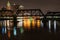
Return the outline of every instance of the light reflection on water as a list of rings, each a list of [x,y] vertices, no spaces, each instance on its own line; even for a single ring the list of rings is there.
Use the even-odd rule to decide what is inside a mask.
[[[32,29],[35,29],[36,27],[40,29],[41,26],[43,28],[44,24],[43,24],[42,20],[36,20],[32,18],[32,19],[23,19],[23,20],[22,19],[19,19],[17,20],[18,22],[17,22],[17,28],[20,28],[20,31],[19,31],[22,34],[24,32],[24,28],[30,30],[32,26]],[[15,35],[16,36],[17,35],[17,29],[15,29],[14,27],[12,27],[13,26],[13,22],[12,22],[8,20],[5,21],[4,25],[5,24],[5,30],[3,29],[3,32],[5,31],[5,34],[8,28],[12,29],[10,27],[12,27],[13,28],[13,35]],[[51,20],[48,21],[49,22],[49,32],[51,32]],[[54,32],[56,32],[56,21],[54,21]],[[10,30],[7,32],[8,37],[10,38],[11,34]],[[7,21],[7,23],[6,22]],[[6,25],[6,24],[8,24]],[[6,27],[8,27],[6,28]]]
[[[54,20],[54,32],[56,32],[56,20]]]

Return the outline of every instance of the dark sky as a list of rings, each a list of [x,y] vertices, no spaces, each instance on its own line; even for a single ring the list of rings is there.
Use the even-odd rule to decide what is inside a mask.
[[[11,3],[11,4],[16,3],[16,4],[20,4],[24,5],[24,8],[32,8],[30,9],[35,8],[33,9],[37,8],[41,9],[43,12],[47,12],[48,10],[51,11],[60,11],[60,0],[9,0]],[[0,7],[5,6],[8,0],[4,0],[0,0]]]

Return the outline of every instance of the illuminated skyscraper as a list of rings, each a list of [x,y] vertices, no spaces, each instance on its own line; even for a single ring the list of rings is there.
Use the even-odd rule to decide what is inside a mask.
[[[11,5],[9,1],[7,3],[7,9],[10,10],[11,9]]]

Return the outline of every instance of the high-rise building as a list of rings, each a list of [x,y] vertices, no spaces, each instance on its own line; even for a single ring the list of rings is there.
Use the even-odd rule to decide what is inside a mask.
[[[7,10],[11,10],[11,5],[9,1],[7,3]]]

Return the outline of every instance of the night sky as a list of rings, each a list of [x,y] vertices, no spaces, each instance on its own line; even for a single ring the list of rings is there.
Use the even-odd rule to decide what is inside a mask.
[[[24,8],[33,9],[31,8],[36,9],[37,9],[37,8],[42,10],[42,11],[46,13],[48,11],[60,11],[60,0],[9,0],[11,4],[16,3],[16,4],[20,4],[24,5]],[[6,6],[8,0],[0,0],[0,8],[4,6]]]

